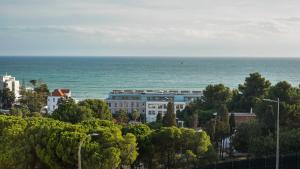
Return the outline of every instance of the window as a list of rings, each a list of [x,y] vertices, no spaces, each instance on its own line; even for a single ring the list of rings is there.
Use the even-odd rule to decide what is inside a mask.
[[[139,103],[136,103],[136,107],[139,107]]]
[[[131,102],[131,107],[134,107],[134,102]]]
[[[180,106],[178,105],[176,105],[176,109],[179,109]]]
[[[184,107],[184,105],[182,103],[180,106],[180,109],[183,109]]]
[[[116,106],[114,107],[117,107],[117,103],[113,104]]]
[[[108,103],[109,107],[111,107],[111,103]]]
[[[55,102],[55,98],[53,98],[53,102]]]
[[[148,115],[155,115],[155,111],[151,110],[149,112],[148,110]]]
[[[148,104],[148,108],[153,108],[151,109],[156,108],[156,105],[154,104]]]
[[[162,109],[163,107],[162,103],[161,105],[160,103],[158,106],[158,109]]]
[[[167,109],[167,104],[164,104],[164,109]]]
[[[55,109],[55,105],[53,105],[53,111]]]

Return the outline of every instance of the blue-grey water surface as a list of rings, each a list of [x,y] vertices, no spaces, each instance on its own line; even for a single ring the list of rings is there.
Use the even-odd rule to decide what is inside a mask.
[[[246,76],[250,73],[255,72],[259,72],[273,83],[283,80],[286,80],[293,84],[298,86],[300,82],[300,58],[201,58],[193,58],[183,57],[173,58],[145,57],[141,58],[137,57],[0,57],[0,74],[8,73],[16,77],[18,80],[27,82],[32,79],[41,79],[48,84],[50,89],[59,88],[70,88],[74,97],[78,99],[89,98],[105,98],[111,90],[116,89],[203,89],[209,84],[222,83],[231,88],[237,88],[238,84],[243,83]]]

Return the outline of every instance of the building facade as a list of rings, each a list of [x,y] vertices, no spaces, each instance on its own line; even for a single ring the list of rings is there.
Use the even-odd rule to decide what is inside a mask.
[[[117,112],[122,109],[130,113],[135,110],[139,111],[142,114],[146,117],[146,122],[151,122],[156,121],[157,114],[160,113],[165,114],[167,110],[167,106],[168,102],[174,102],[174,114],[178,110],[183,110],[188,103],[194,100],[200,99],[202,95],[202,91],[170,90],[113,90],[109,95],[107,99],[106,99],[110,109],[113,114]]]
[[[50,114],[55,110],[58,108],[58,103],[59,99],[63,98],[64,97],[71,97],[71,91],[68,89],[56,89],[48,96],[47,101],[47,112]]]
[[[5,76],[1,76],[0,83],[0,90],[2,90],[6,87],[7,88],[14,93],[14,94],[17,101],[19,99],[21,95],[20,94],[20,83],[19,81],[15,79],[16,78],[10,75],[3,75]]]

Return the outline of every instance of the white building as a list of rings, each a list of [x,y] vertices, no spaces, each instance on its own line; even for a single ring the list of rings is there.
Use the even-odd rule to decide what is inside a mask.
[[[108,95],[110,96],[106,99],[108,103],[110,109],[113,114],[117,112],[122,109],[130,113],[134,110],[136,110],[146,117],[146,122],[151,122],[156,121],[157,114],[161,112],[163,117],[167,110],[167,105],[169,101],[174,102],[174,114],[178,110],[183,110],[188,103],[194,100],[200,99],[202,95],[202,91],[192,91],[180,90],[182,91],[174,90],[114,90]]]
[[[47,110],[50,115],[52,112],[58,108],[58,100],[64,97],[71,97],[71,91],[68,89],[56,89],[48,96],[47,103]]]
[[[147,101],[146,104],[146,120],[147,122],[151,122],[156,121],[156,118],[159,113],[163,114],[162,115],[162,117],[166,114],[167,110],[168,101]],[[186,104],[186,102],[174,102],[174,112],[175,114],[178,110],[181,111],[185,108]]]
[[[0,90],[2,90],[6,87],[7,88],[14,93],[16,99],[17,101],[20,97],[20,85],[19,81],[15,79],[16,78],[10,75],[4,75],[6,76],[1,76],[0,83]]]

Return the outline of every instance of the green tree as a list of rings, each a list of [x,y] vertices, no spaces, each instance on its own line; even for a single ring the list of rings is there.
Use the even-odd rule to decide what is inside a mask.
[[[202,99],[204,103],[204,107],[207,109],[218,109],[219,106],[223,104],[227,104],[231,100],[232,94],[230,89],[222,84],[218,84],[214,85],[208,85],[203,92],[203,96]]]
[[[58,108],[52,113],[51,117],[57,120],[63,121],[65,122],[76,123],[92,118],[92,110],[84,106],[80,106],[76,104],[74,100],[71,98],[63,98],[59,100],[58,104]]]
[[[287,82],[285,81],[281,81],[283,82],[278,82],[276,85],[271,87],[269,93],[268,98],[275,100],[280,99],[280,124],[283,125],[293,127],[298,127],[299,125],[300,120],[299,116],[300,112],[300,89],[296,87],[294,87]],[[262,105],[267,104],[272,105],[272,106],[277,113],[277,106],[276,104],[264,103],[259,103],[261,104],[257,104],[256,109],[259,109],[256,111],[262,111],[257,113],[260,115],[265,112],[261,110]]]
[[[31,116],[30,110],[27,108],[25,107],[15,106],[10,110],[10,114],[16,116],[26,117],[27,116]]]
[[[265,97],[268,93],[268,91],[271,85],[272,84],[258,73],[253,73],[248,76],[250,77],[246,77],[244,84],[240,84],[239,86],[239,90],[242,94],[242,96],[240,102],[241,106],[240,106],[243,111],[250,111],[251,108],[254,107],[255,104],[257,100],[257,98],[261,99]]]
[[[134,119],[135,123],[140,116],[140,112],[139,112],[136,110],[134,110],[131,114],[133,121]]]
[[[233,134],[236,127],[235,117],[234,113],[231,113],[230,116],[229,120],[230,132],[231,136]]]
[[[128,133],[123,136],[120,127],[109,121],[102,121],[93,119],[76,124],[67,123],[48,118],[23,118],[15,116],[0,116],[0,169],[21,169],[25,168],[46,169],[54,169],[77,168],[77,154],[79,142],[82,142],[82,167],[88,169],[103,169],[129,168],[137,157],[137,146],[136,137],[132,134]],[[90,133],[98,133],[97,137],[91,137]]]
[[[257,122],[255,121],[250,121],[252,122],[244,123],[240,124],[237,128],[237,131],[233,139],[233,144],[235,149],[241,152],[249,152],[250,147],[253,139],[258,137],[262,135],[261,129]]]
[[[17,118],[13,116],[0,116],[0,169],[22,169],[27,167],[29,161],[28,156],[28,145],[26,141],[26,136],[25,131],[26,125],[26,121],[20,118]]]
[[[26,86],[21,86],[20,90],[21,96],[20,102],[23,107],[28,107],[31,112],[40,112],[42,107],[45,107],[43,106],[47,105],[47,97],[49,94],[49,90],[47,84],[41,82],[37,83],[39,82],[37,80],[33,80],[31,83],[33,84],[34,88],[33,90],[28,90],[24,87]]]
[[[180,128],[174,127],[164,127],[160,129],[153,132],[151,137],[151,141],[153,145],[155,155],[153,161],[159,162],[158,166],[163,164],[163,168],[187,168],[187,166],[191,167],[195,167],[196,164],[200,164],[200,161],[197,159],[203,159],[207,154],[211,146],[210,139],[208,135],[204,132],[196,132],[194,129]],[[160,151],[163,149],[165,151]]]
[[[176,126],[176,116],[174,112],[174,103],[170,102],[169,102],[167,106],[167,111],[165,115],[163,117],[163,125],[167,127]]]
[[[163,117],[162,118],[162,113],[158,113],[156,119],[157,124],[158,123],[162,123]]]
[[[119,110],[115,115],[115,118],[117,122],[117,123],[122,124],[127,124],[129,120],[128,113],[124,110],[123,109]]]
[[[10,109],[12,106],[15,100],[15,96],[13,92],[9,90],[5,85],[3,89],[4,90],[0,90],[0,105],[2,105],[2,108],[5,109]]]
[[[78,103],[81,106],[83,106],[88,108],[92,110],[92,112],[93,116],[102,120],[110,120],[112,119],[112,115],[109,108],[107,104],[104,100],[96,99],[86,99],[88,100],[84,100]]]

